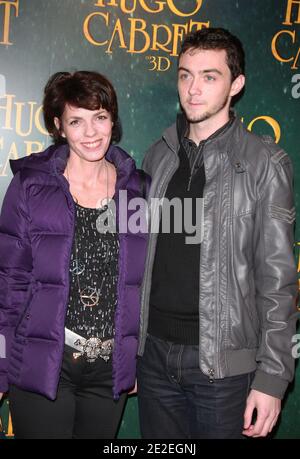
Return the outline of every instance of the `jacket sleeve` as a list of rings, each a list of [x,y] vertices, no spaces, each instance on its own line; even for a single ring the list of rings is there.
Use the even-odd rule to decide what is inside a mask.
[[[24,191],[21,182],[20,173],[17,173],[11,181],[4,199],[0,219],[0,335],[1,339],[0,360],[0,392],[6,392],[8,389],[7,373],[12,339],[17,325],[27,302],[32,268],[32,253],[28,235],[29,217],[26,208],[26,201],[24,197]]]
[[[257,355],[258,367],[251,387],[257,390],[279,398],[283,397],[289,381],[293,379],[295,362],[292,356],[292,337],[296,332],[296,323],[298,314],[296,305],[297,289],[297,275],[293,251],[295,210],[293,201],[292,178],[292,164],[287,154],[274,145],[269,162],[269,169],[268,178],[262,190],[257,209],[255,224],[254,251],[255,257],[254,261],[256,290],[256,305],[260,321],[260,344]]]

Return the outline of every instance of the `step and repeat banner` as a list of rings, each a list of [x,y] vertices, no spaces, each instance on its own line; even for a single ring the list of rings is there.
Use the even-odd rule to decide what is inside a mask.
[[[209,26],[227,28],[241,39],[246,50],[247,78],[245,94],[235,108],[247,128],[259,134],[271,134],[292,157],[295,173],[295,192],[298,215],[300,219],[300,148],[299,144],[300,116],[300,0],[89,0],[0,0],[0,206],[11,176],[9,160],[39,152],[51,143],[43,124],[41,105],[43,88],[49,76],[58,71],[95,70],[108,76],[117,90],[123,131],[122,145],[140,164],[147,147],[161,135],[163,129],[174,122],[179,107],[176,86],[176,65],[181,39],[187,32]],[[296,372],[296,381],[290,390],[285,402],[280,425],[276,432],[275,438],[300,438],[300,368]],[[128,399],[118,438],[139,438],[138,418],[136,396]],[[7,439],[13,436],[9,413],[8,401],[4,401],[0,409],[1,430]],[[295,255],[299,260],[300,232],[297,225]]]

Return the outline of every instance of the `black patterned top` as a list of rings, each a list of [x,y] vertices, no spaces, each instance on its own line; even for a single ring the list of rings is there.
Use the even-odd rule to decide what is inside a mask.
[[[117,290],[119,243],[118,234],[109,232],[105,233],[98,232],[96,225],[97,217],[108,208],[97,209],[85,208],[75,203],[76,212],[75,235],[73,243],[70,265],[70,283],[69,298],[65,326],[74,332],[85,338],[96,337],[102,339],[111,339],[114,335],[114,315],[117,302]]]

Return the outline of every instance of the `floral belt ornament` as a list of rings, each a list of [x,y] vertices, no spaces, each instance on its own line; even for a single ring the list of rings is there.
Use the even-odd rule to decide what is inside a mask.
[[[65,344],[79,351],[78,353],[73,353],[73,357],[77,358],[81,356],[84,356],[88,362],[92,363],[99,357],[103,359],[106,363],[109,360],[113,351],[114,343],[114,339],[110,339],[103,341],[101,339],[94,337],[87,339],[77,334],[66,328],[65,329]]]

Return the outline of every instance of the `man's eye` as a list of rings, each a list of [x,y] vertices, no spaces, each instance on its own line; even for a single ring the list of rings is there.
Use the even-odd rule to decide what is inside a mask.
[[[215,77],[211,75],[206,75],[205,77],[207,81],[215,81]]]
[[[180,80],[184,80],[188,79],[189,75],[184,73],[185,74],[180,74],[179,76]]]

